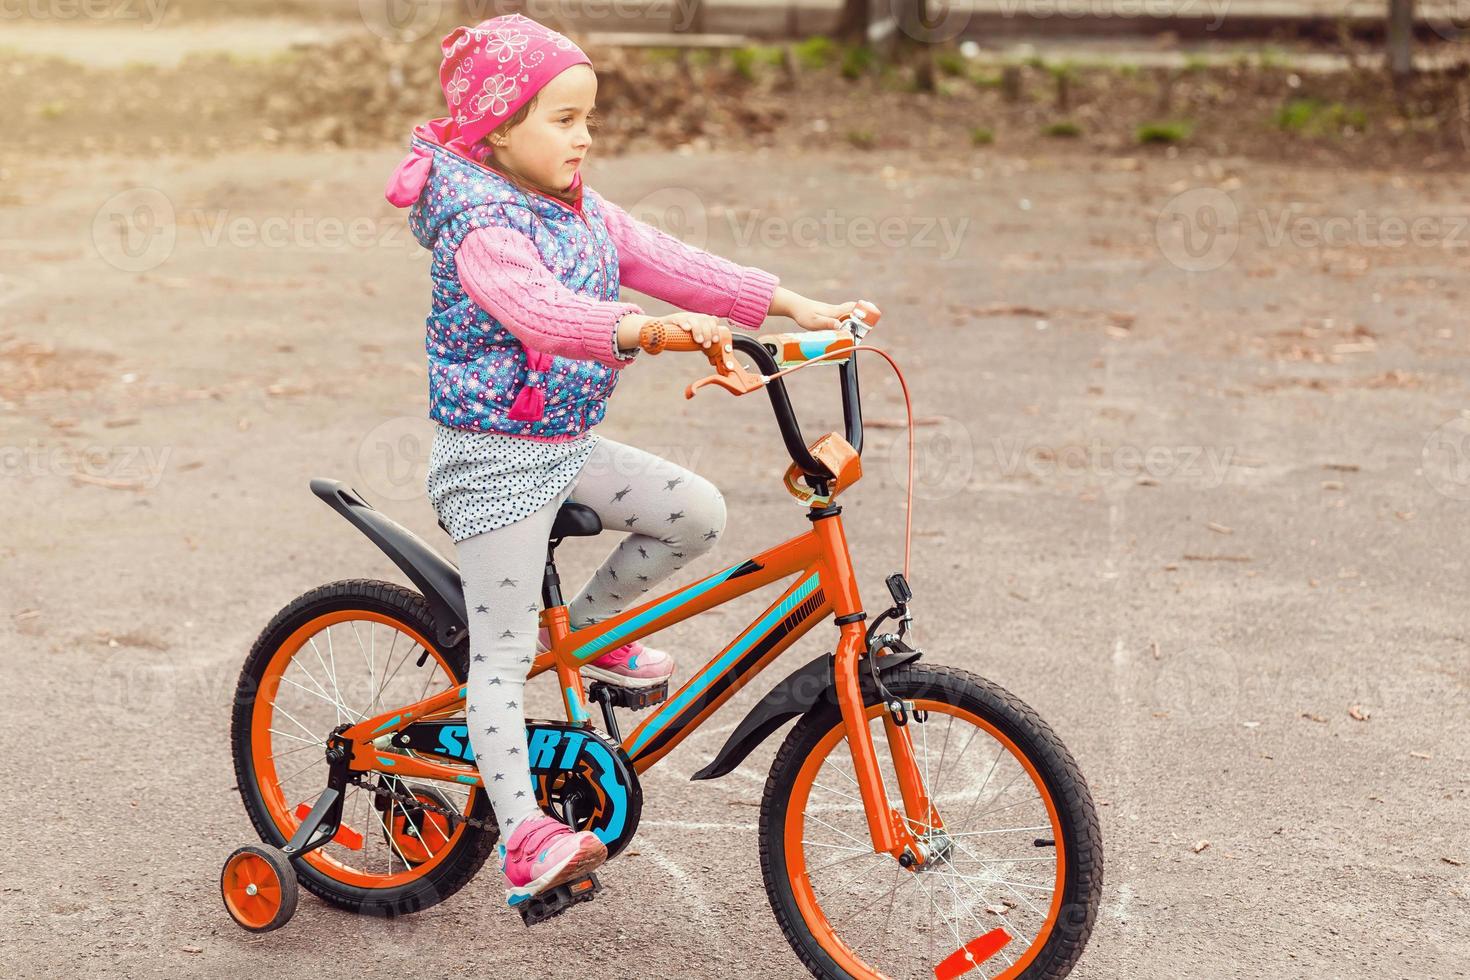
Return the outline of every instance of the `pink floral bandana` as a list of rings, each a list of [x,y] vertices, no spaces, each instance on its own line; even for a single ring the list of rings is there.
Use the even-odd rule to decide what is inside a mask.
[[[591,64],[590,58],[569,38],[517,12],[485,20],[474,27],[458,27],[443,39],[440,81],[450,115],[420,126],[433,131],[434,141],[454,153],[478,163],[483,161],[487,151],[480,141],[509,118],[557,75],[576,64]],[[403,159],[390,178],[385,194],[396,207],[410,207],[421,191],[428,173],[429,159],[416,149]]]

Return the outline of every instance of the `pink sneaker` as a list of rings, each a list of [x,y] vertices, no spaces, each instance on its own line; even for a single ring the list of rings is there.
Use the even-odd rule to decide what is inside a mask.
[[[549,815],[523,820],[502,847],[502,867],[508,883],[507,900],[512,905],[572,880],[584,877],[603,863],[607,857],[606,846],[592,832],[576,832]]]
[[[587,663],[581,670],[584,674],[598,680],[625,687],[637,688],[654,687],[667,681],[674,671],[674,658],[666,652],[645,646],[638,640],[617,648]]]
[[[593,679],[616,685],[635,688],[654,687],[667,681],[675,670],[674,658],[666,652],[645,646],[639,641],[634,641],[608,652],[584,665],[582,672]],[[542,627],[538,637],[538,652],[546,652],[549,633]]]

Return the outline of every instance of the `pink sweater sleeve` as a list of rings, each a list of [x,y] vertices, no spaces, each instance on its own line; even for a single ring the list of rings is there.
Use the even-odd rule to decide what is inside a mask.
[[[584,193],[595,198],[618,251],[621,283],[686,310],[721,317],[754,330],[763,323],[779,281],[776,276],[759,268],[742,266],[688,244],[628,215],[624,210],[589,189]]]
[[[617,369],[632,362],[633,355],[619,355],[615,337],[617,323],[626,314],[644,312],[635,304],[599,300],[573,292],[557,279],[543,263],[532,241],[521,233],[505,227],[493,226],[476,229],[465,237],[455,255],[457,277],[472,300],[506,326],[527,348],[568,358],[595,360]]]

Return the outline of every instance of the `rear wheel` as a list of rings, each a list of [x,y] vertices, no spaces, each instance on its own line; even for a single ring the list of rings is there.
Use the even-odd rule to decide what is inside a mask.
[[[467,643],[445,650],[431,642],[436,626],[421,595],[387,581],[351,580],[324,585],[294,600],[274,618],[258,638],[241,673],[233,713],[232,744],[237,780],[243,803],[263,842],[279,847],[289,840],[327,785],[326,739],[331,730],[417,701],[467,679]],[[391,916],[427,908],[457,892],[475,875],[492,851],[499,835],[436,815],[351,784],[344,797],[341,828],[331,841],[293,861],[301,886],[334,905],[365,914]],[[368,774],[373,785],[495,825],[487,797],[479,787],[444,782],[410,783],[387,775]],[[464,766],[466,777],[478,772],[472,765]]]
[[[1097,914],[1102,884],[1102,848],[1098,824],[1086,784],[1065,747],[1033,711],[1000,687],[962,670],[914,665],[895,669],[883,679],[895,696],[913,701],[920,714],[908,722],[918,768],[943,827],[910,825],[934,854],[921,870],[907,870],[889,855],[874,853],[840,712],[825,702],[805,716],[785,739],[767,780],[759,823],[762,872],[773,910],[792,947],[813,975],[822,978],[1058,978],[1068,975],[1083,951]],[[876,702],[868,708],[869,724],[891,806],[904,810],[882,720],[886,710]]]

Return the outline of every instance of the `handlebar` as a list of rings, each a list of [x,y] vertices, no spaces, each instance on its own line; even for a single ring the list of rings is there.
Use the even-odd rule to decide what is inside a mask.
[[[731,338],[732,349],[748,354],[760,375],[752,378],[721,346],[713,345],[707,349],[695,342],[689,332],[683,328],[655,321],[644,326],[640,336],[640,346],[651,355],[665,350],[700,351],[706,354],[717,373],[689,386],[685,397],[692,397],[696,389],[706,383],[717,383],[736,394],[745,394],[762,385],[766,388],[785,446],[794,462],[814,491],[819,494],[827,493],[827,482],[836,476],[809,452],[782,378],[773,377],[780,369],[771,352],[756,338],[747,334],[734,334]],[[860,455],[863,447],[863,423],[856,356],[850,356],[838,362],[846,440]],[[878,319],[874,310],[862,333]]]

